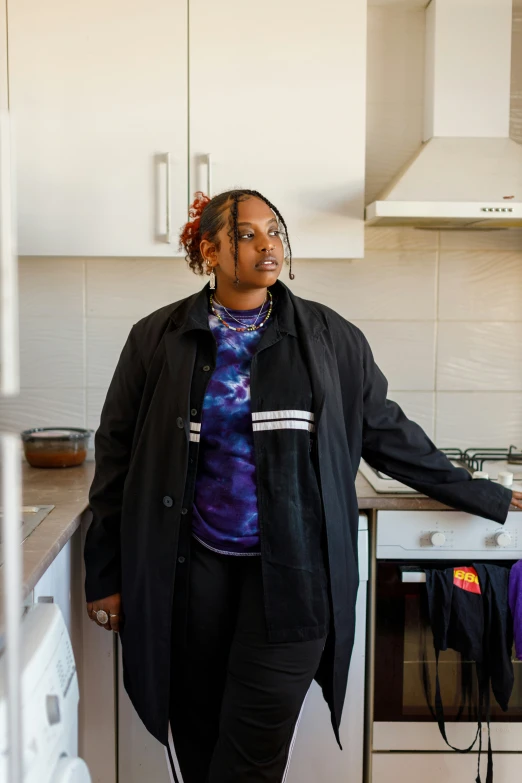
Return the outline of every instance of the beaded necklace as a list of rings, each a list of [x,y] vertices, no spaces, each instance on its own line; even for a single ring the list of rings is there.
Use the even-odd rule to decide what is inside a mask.
[[[235,327],[225,322],[222,317],[216,309],[214,305],[213,294],[210,295],[210,304],[213,313],[224,326],[236,332],[255,331],[263,327],[268,320],[272,312],[273,306],[273,297],[270,291],[268,289],[267,291],[270,301],[269,309],[265,318],[259,325],[251,325],[243,327]]]
[[[225,306],[214,297],[214,304],[220,306],[227,316],[233,320],[241,326],[256,325],[268,301],[268,295],[267,297],[261,306],[253,323],[249,323],[249,321],[253,316],[250,314],[247,316],[243,314],[238,317],[234,316]]]

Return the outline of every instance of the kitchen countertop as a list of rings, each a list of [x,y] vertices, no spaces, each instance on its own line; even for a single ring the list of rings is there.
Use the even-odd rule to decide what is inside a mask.
[[[23,496],[23,505],[36,505],[51,504],[55,507],[26,540],[23,545],[23,599],[27,596],[80,525],[82,516],[88,506],[88,493],[94,473],[94,461],[86,461],[82,466],[66,469],[44,469],[32,468],[24,461],[22,468]],[[398,495],[377,493],[359,472],[356,483],[359,510],[447,510],[451,507],[421,495]],[[0,579],[0,607],[3,603],[3,587]]]
[[[362,510],[374,509],[379,510],[452,510],[451,507],[441,503],[424,495],[414,494],[402,494],[382,493],[376,492],[363,475],[359,472],[356,479],[356,489],[359,509]]]
[[[94,472],[94,462],[85,462],[82,466],[65,469],[45,469],[33,468],[24,461],[22,465],[22,505],[54,505],[55,507],[35,529],[23,543],[23,600],[27,597],[36,584],[80,525],[81,518],[88,505],[88,493]],[[0,600],[1,614],[3,617],[3,586],[1,573],[3,567],[0,567]]]

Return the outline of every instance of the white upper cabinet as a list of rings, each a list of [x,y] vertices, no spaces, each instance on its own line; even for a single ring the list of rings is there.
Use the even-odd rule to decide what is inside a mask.
[[[18,250],[23,255],[164,256],[178,255],[177,236],[187,213],[187,0],[44,0],[16,0],[8,5],[10,107],[15,125],[17,182]],[[167,241],[170,229],[172,242]]]
[[[240,0],[189,0],[190,12],[189,35],[189,87],[190,191],[207,190],[209,181],[213,195],[228,188],[244,187],[260,191],[279,209],[287,224],[294,258],[362,258],[364,243],[365,97],[366,85],[366,0],[327,0],[305,3],[300,0],[265,0],[261,5]]]

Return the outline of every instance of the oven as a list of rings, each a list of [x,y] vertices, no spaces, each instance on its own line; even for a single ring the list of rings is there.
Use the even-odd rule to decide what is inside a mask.
[[[434,716],[435,660],[432,635],[429,623],[424,569],[469,565],[473,562],[491,562],[509,565],[522,557],[522,514],[511,512],[504,526],[466,513],[447,511],[380,511],[377,516],[370,634],[372,650],[369,684],[368,783],[388,783],[392,781],[433,783],[475,781],[477,753],[458,754],[451,751],[442,739]],[[475,663],[462,660],[458,653],[449,650],[440,655],[439,673],[449,741],[459,747],[468,747],[477,731]],[[513,651],[515,682],[508,712],[503,713],[492,696],[491,703],[491,732],[495,761],[495,783],[502,783],[519,776],[522,765],[522,662],[516,661]]]

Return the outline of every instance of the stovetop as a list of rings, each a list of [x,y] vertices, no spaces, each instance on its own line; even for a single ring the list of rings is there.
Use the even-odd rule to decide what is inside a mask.
[[[441,448],[440,450],[449,458],[453,465],[467,469],[470,474],[476,471],[482,471],[488,474],[488,478],[493,481],[497,481],[499,472],[509,472],[513,474],[513,483],[510,488],[517,491],[522,491],[522,451],[513,445],[508,448],[468,448],[464,450],[456,448]],[[375,469],[361,459],[360,472],[377,492],[385,493],[420,494],[415,490]]]

